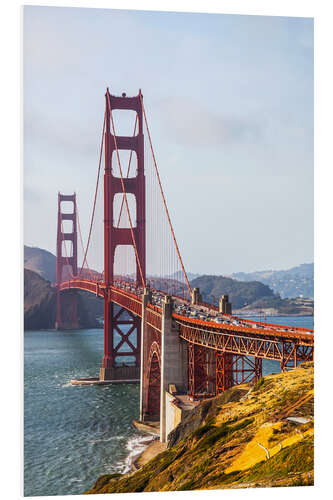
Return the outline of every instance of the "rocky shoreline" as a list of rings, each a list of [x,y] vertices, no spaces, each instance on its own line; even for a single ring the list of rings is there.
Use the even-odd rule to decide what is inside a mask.
[[[158,437],[152,437],[152,440],[148,443],[146,448],[134,459],[131,465],[131,471],[134,472],[138,470],[160,453],[166,450],[168,444],[160,442]]]

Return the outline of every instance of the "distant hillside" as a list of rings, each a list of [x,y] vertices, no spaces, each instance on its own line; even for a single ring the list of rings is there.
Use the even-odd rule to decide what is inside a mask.
[[[53,329],[55,326],[56,312],[56,290],[36,272],[26,269],[24,271],[24,326],[25,330],[38,329]],[[99,326],[98,317],[103,316],[103,301],[88,293],[79,291],[78,310],[80,328],[95,328]]]
[[[191,281],[191,288],[199,287],[202,295],[203,301],[217,305],[220,297],[224,294],[228,294],[231,302],[233,311],[239,313],[243,313],[259,311],[264,311],[268,314],[279,315],[313,315],[314,311],[313,299],[291,298],[281,298],[279,294],[275,294],[268,286],[258,281],[238,281],[234,279],[221,276],[210,276],[202,276]]]
[[[313,299],[295,298],[286,298],[282,299],[280,296],[276,295],[273,297],[265,297],[254,302],[238,311],[234,310],[235,314],[239,312],[243,314],[250,310],[252,313],[257,312],[264,312],[270,315],[277,315],[310,316],[314,315],[314,304]]]
[[[24,248],[24,268],[36,272],[44,278],[54,284],[56,278],[55,276],[56,258],[54,254],[45,250],[41,249],[37,247],[29,247],[25,245]],[[91,275],[96,275],[99,279],[101,275],[96,271],[91,269],[89,270],[85,269],[81,275],[83,277],[87,277],[91,278]],[[63,271],[63,279],[66,279],[66,273],[68,279],[70,279],[70,275],[69,271],[64,268]],[[78,272],[80,272],[80,268],[78,268]]]
[[[37,247],[31,247],[24,245],[24,268],[35,272],[41,275],[45,279],[53,283],[55,280],[55,264],[56,260],[54,255],[52,253]]]
[[[183,281],[184,279],[184,275],[182,270],[179,270],[171,275],[170,278],[174,278],[172,279]],[[189,281],[190,281],[202,275],[194,273],[188,272],[187,271],[187,276]]]
[[[303,264],[287,270],[281,270],[275,271],[271,270],[267,271],[260,271],[249,273],[238,272],[231,274],[233,278],[243,281],[250,281],[257,280],[267,285],[276,293],[280,294],[282,298],[295,298],[301,296],[305,298],[314,298],[314,263],[309,264]]]
[[[199,287],[203,298],[203,301],[213,303],[217,305],[218,301],[222,294],[228,294],[233,307],[238,309],[243,307],[265,297],[273,298],[275,293],[267,286],[257,281],[249,282],[237,281],[234,279],[221,276],[206,275],[196,278],[191,281],[191,288]]]

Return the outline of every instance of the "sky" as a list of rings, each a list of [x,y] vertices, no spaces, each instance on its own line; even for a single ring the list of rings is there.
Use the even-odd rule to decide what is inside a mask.
[[[190,272],[204,274],[227,274],[268,269],[284,269],[313,260],[313,20],[309,18],[274,17],[71,8],[28,7],[24,12],[24,243],[55,252],[57,215],[57,193],[77,193],[83,234],[87,234],[96,175],[104,109],[104,95],[107,86],[114,95],[135,95],[142,89],[161,177],[175,231],[186,268]]]

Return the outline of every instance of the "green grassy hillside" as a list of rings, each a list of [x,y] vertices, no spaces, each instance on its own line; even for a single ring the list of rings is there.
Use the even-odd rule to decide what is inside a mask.
[[[124,475],[118,474],[109,474],[99,478],[87,494],[99,493],[164,491],[233,488],[309,485],[313,484],[313,363],[308,363],[291,372],[267,376],[255,385],[246,384],[231,389],[222,395],[201,404],[201,410],[196,409],[188,416],[187,421],[179,425],[170,436],[168,448],[136,472]],[[305,417],[305,423],[296,423],[286,419],[291,416]],[[197,425],[198,411],[201,415],[200,426]]]

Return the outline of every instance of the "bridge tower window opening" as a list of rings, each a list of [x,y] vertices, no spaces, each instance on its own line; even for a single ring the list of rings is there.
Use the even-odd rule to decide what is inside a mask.
[[[72,234],[74,230],[74,224],[73,220],[63,220],[62,223],[62,229],[63,233],[65,233]]]
[[[118,193],[114,195],[113,208],[113,226],[117,228],[130,228],[129,220],[127,210],[125,204],[124,197],[123,193]],[[131,193],[126,193],[126,196],[130,215],[133,229],[137,226],[137,201],[135,195]]]
[[[74,212],[74,205],[72,201],[66,200],[65,201],[61,201],[61,207],[60,205],[61,211],[61,213],[66,214],[73,214]]]
[[[138,133],[137,120],[137,111],[130,109],[116,109],[112,108],[112,113],[115,126],[115,130],[117,137],[137,137]]]
[[[134,250],[132,245],[118,245],[115,250],[114,265],[114,280],[117,281],[129,282],[133,282],[133,287],[136,282],[138,277],[136,276],[137,271],[136,258]],[[131,291],[131,286],[129,283],[125,285],[127,291]]]
[[[138,168],[138,159],[135,150],[123,150],[118,151],[123,178],[127,178],[132,179],[136,177]],[[118,160],[115,150],[112,155],[112,172],[113,176],[119,179],[121,176],[120,174]]]
[[[73,257],[73,243],[71,240],[65,239],[62,241],[61,252],[61,256],[64,258],[69,258]]]

